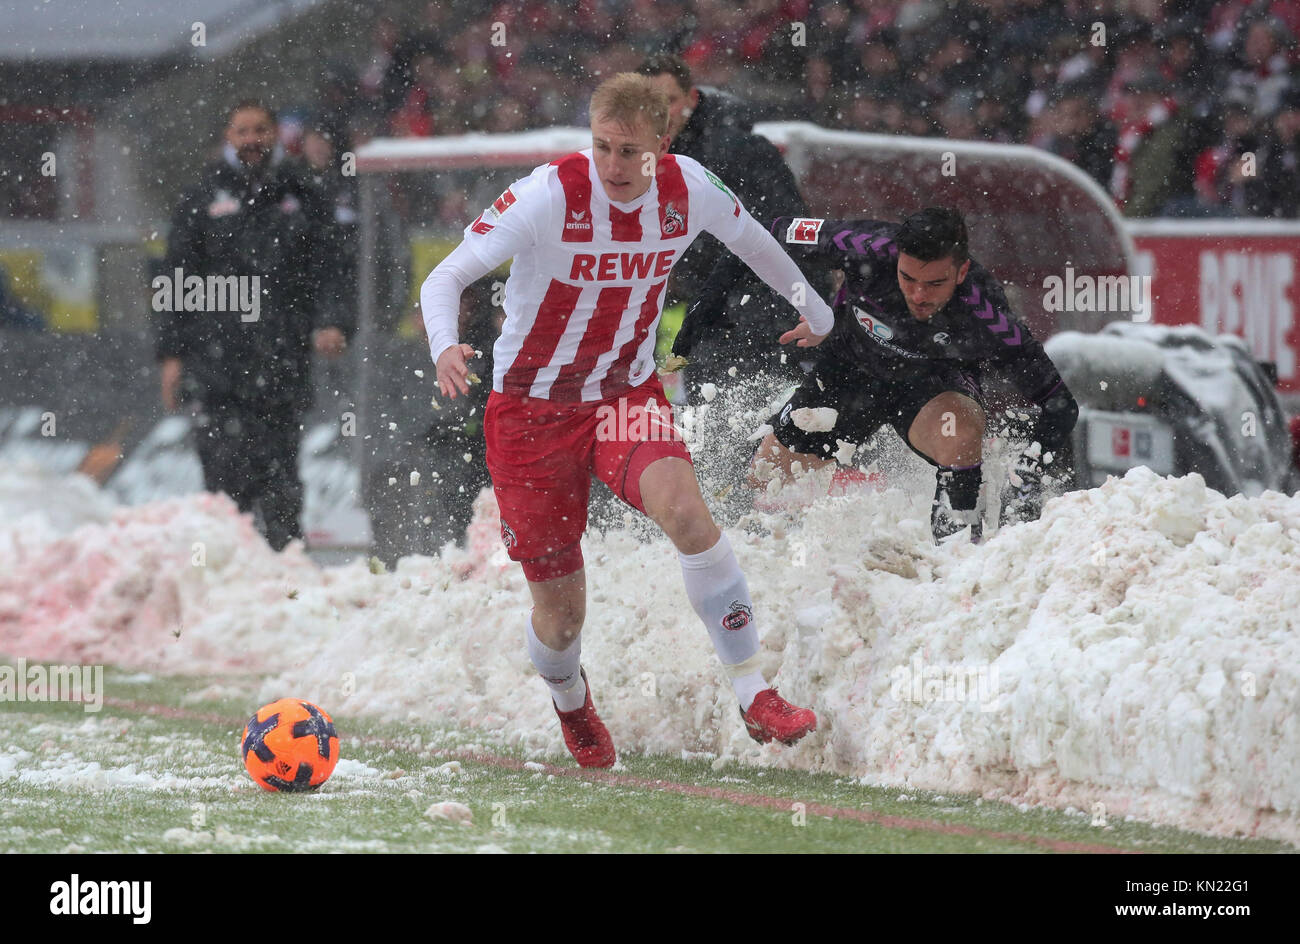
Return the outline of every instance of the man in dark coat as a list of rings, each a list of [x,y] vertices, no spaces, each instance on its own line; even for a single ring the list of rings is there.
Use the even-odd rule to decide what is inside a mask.
[[[227,492],[244,512],[259,504],[268,543],[277,551],[301,534],[302,486],[296,473],[301,423],[311,401],[309,366],[312,348],[326,356],[339,357],[354,326],[350,304],[334,289],[336,240],[331,240],[332,208],[301,167],[284,159],[276,144],[276,119],[268,107],[247,99],[234,106],[228,114],[222,158],[205,169],[199,183],[183,195],[174,213],[163,274],[153,280],[153,307],[159,316],[157,347],[164,407],[174,412],[183,398],[198,401],[197,444],[207,490]]]
[[[791,171],[774,143],[752,131],[753,115],[745,102],[717,89],[695,87],[688,66],[677,56],[656,53],[645,60],[636,71],[651,78],[670,100],[670,152],[692,157],[715,173],[735,194],[745,208],[756,218],[807,215],[806,205]],[[726,383],[730,378],[750,376],[760,371],[779,371],[779,351],[773,352],[771,325],[789,319],[791,310],[780,297],[760,285],[745,304],[728,305],[726,322],[695,352],[688,375],[694,389],[702,382]],[[721,243],[706,233],[693,244],[674,268],[666,304],[689,302],[698,295],[723,250]],[[828,285],[814,283],[813,290],[824,292]]]

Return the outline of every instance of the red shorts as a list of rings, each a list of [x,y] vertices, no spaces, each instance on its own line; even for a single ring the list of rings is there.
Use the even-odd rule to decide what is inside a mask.
[[[588,403],[557,402],[491,392],[484,417],[486,458],[501,516],[502,539],[512,560],[521,561],[527,580],[540,581],[567,575],[583,567],[580,539],[587,523],[590,477],[598,477],[622,500],[644,514],[638,481],[648,464],[665,457],[692,458],[672,422],[672,410],[655,373],[646,382],[622,395]]]

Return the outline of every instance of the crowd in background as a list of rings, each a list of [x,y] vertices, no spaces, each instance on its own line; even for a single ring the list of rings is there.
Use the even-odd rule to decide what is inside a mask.
[[[427,136],[586,124],[584,91],[600,74],[633,69],[651,51],[678,52],[702,85],[721,87],[748,99],[758,120],[807,119],[827,127],[869,132],[1030,144],[1070,159],[1098,181],[1130,216],[1300,216],[1297,158],[1300,118],[1300,0],[650,0],[538,1],[494,5],[439,2],[379,6],[371,24],[370,51],[358,61],[329,63],[312,121],[345,147],[370,136]]]

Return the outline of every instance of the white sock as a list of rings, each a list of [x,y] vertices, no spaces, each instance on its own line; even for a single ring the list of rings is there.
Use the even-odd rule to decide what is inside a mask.
[[[580,633],[566,649],[559,651],[550,648],[540,641],[535,633],[530,615],[527,622],[526,638],[528,651],[532,663],[544,680],[558,709],[565,712],[580,709],[585,702],[586,688],[580,673],[581,634]]]
[[[768,687],[757,667],[759,641],[747,584],[725,534],[721,534],[714,547],[698,554],[679,554],[687,596],[696,612],[704,623],[717,654],[731,680],[742,709],[747,710],[758,692]]]

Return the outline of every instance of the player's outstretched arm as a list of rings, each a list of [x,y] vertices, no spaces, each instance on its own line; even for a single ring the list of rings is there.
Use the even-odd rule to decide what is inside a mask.
[[[435,363],[439,388],[444,396],[454,400],[457,393],[468,394],[468,359],[474,356],[473,347],[458,343],[458,325],[461,295],[466,287],[489,273],[496,267],[484,262],[463,242],[431,271],[420,289],[421,308],[432,357]]]
[[[800,347],[816,346],[829,334],[834,324],[833,314],[829,306],[817,293],[799,268],[782,247],[764,227],[746,214],[743,219],[739,235],[729,240],[723,240],[727,247],[774,290],[788,300],[801,315],[801,320],[806,321],[807,333],[801,335],[798,341]]]
[[[459,344],[458,334],[461,293],[472,283],[485,276],[522,251],[536,245],[550,215],[550,199],[546,184],[551,165],[542,165],[528,177],[516,181],[464,230],[464,240],[429,274],[420,290],[421,307],[431,354],[437,368],[439,387],[449,399],[468,391],[469,372],[465,360],[474,355],[471,347]]]

